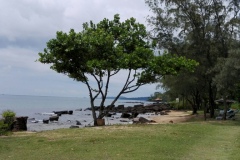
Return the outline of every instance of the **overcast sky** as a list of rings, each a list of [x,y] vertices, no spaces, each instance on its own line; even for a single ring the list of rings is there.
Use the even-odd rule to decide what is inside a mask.
[[[41,64],[40,62],[35,62],[38,57],[38,53],[43,51],[48,40],[55,37],[56,31],[62,31],[67,32],[72,28],[77,31],[81,31],[83,23],[91,20],[96,24],[104,18],[113,19],[114,14],[119,14],[122,21],[131,17],[136,18],[138,22],[147,25],[146,18],[151,13],[143,0],[0,0],[0,51],[0,94],[29,95],[54,96],[61,96],[88,97],[88,92],[86,86],[79,82],[74,81],[66,76],[58,73],[50,69],[48,65]],[[132,93],[123,96],[132,97],[149,96],[155,92],[155,85],[147,85]],[[119,90],[123,80],[124,74],[116,77],[110,87],[109,96],[115,96]]]

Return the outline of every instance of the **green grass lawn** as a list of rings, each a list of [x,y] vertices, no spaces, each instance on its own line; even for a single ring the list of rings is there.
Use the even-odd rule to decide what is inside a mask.
[[[171,159],[182,160],[229,160],[240,160],[240,121],[236,120],[237,121],[228,120],[230,121],[209,121],[207,122],[199,121],[177,124],[140,125],[116,126],[97,127],[77,129],[63,129],[33,133],[19,132],[9,136],[0,137],[0,159],[7,160],[42,160],[40,159],[49,160],[75,160],[147,160]]]

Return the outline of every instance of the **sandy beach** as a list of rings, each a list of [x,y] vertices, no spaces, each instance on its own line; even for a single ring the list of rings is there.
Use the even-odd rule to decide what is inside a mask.
[[[192,112],[190,111],[182,111],[170,110],[170,112],[167,112],[167,115],[161,115],[151,116],[150,119],[156,121],[156,123],[160,124],[173,123],[178,123],[185,122],[192,118],[193,118],[194,115],[191,115]]]

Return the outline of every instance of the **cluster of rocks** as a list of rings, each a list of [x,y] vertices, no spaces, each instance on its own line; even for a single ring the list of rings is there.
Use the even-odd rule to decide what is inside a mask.
[[[112,112],[123,113],[134,113],[132,112],[140,113],[144,114],[145,113],[160,112],[164,110],[169,110],[171,108],[169,104],[163,103],[154,103],[145,106],[141,104],[142,105],[135,105],[132,107],[130,106],[126,107],[123,105],[118,105],[116,108],[115,105],[111,105],[104,107],[104,111]],[[95,110],[97,111],[101,109],[100,108],[99,106],[95,106]],[[93,110],[90,108],[87,108],[83,111],[89,110]]]
[[[51,121],[58,121],[60,116],[63,114],[67,114],[72,115],[73,113],[73,111],[71,110],[65,110],[63,111],[53,111],[54,115],[50,116],[49,119],[43,119],[43,123],[46,124],[50,123],[49,122],[49,121],[53,122]]]
[[[61,116],[63,114],[67,114],[72,115],[73,114],[73,110],[66,110],[62,111],[53,111],[53,113],[59,116]]]
[[[106,107],[104,107],[103,117],[114,117],[117,113],[121,113],[120,119],[121,118],[132,119],[132,121],[134,124],[145,123],[154,123],[154,121],[146,119],[147,118],[142,117],[138,117],[139,114],[145,114],[147,113],[153,115],[159,115],[157,114],[166,115],[167,113],[167,111],[171,109],[171,106],[169,104],[163,103],[155,103],[144,106],[143,104],[139,105],[135,105],[132,107],[126,107],[123,105],[119,105],[115,107],[115,105],[110,105]],[[96,111],[99,111],[101,107],[97,106],[95,108]],[[122,119],[119,121],[124,122],[129,122],[129,120],[122,120]],[[93,110],[90,108],[86,108],[85,111],[88,110]]]
[[[168,110],[172,108],[171,107],[169,104],[163,103],[154,103],[145,106],[141,104],[142,105],[135,105],[132,107],[126,107],[123,105],[118,105],[116,108],[115,105],[110,105],[106,107],[104,107],[104,111],[105,117],[110,117],[115,114],[118,113],[122,113],[121,118],[135,118],[139,115],[137,114],[153,113],[157,114],[158,113],[163,113],[164,110]],[[97,106],[95,108],[96,111],[99,111],[101,107]],[[93,110],[90,108],[86,108],[85,111],[88,110]]]
[[[126,107],[124,105],[120,105],[116,106],[115,105],[111,105],[104,107],[103,115],[101,116],[103,117],[98,120],[104,120],[103,116],[104,117],[111,117],[110,120],[112,120],[120,118],[120,122],[128,122],[128,123],[132,122],[133,124],[146,123],[152,123],[155,121],[149,120],[143,117],[139,117],[139,114],[149,115],[164,114],[168,114],[164,111],[170,110],[171,108],[169,104],[161,103],[151,103],[153,104],[146,105],[144,106],[143,104],[135,105],[131,107],[130,106]],[[58,121],[60,116],[64,114],[72,115],[74,111],[70,110],[64,110],[62,111],[54,111],[51,113],[45,113],[45,114],[50,116],[46,119],[41,120],[45,124],[47,124],[51,122],[56,122]],[[73,120],[77,122],[75,124],[70,126],[70,128],[79,128],[80,125],[82,125],[80,121]],[[91,108],[81,109],[82,108],[74,110],[77,111],[83,111],[92,110]],[[100,111],[100,107],[96,105],[95,109],[96,111]],[[105,125],[105,121],[101,121],[101,124],[98,125]],[[91,116],[91,114],[89,113],[84,114],[87,115]],[[33,123],[37,123],[39,121],[32,121]],[[74,123],[69,120],[70,124]],[[84,122],[86,122],[85,119]]]

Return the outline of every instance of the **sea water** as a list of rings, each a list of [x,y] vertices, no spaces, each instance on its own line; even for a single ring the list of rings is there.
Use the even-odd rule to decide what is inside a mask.
[[[15,112],[17,116],[28,116],[28,130],[32,131],[51,130],[51,129],[66,128],[76,124],[76,121],[80,121],[82,125],[80,127],[88,126],[93,124],[93,119],[90,110],[83,111],[87,108],[90,108],[90,98],[70,97],[64,97],[42,96],[16,95],[0,95],[0,114],[6,110],[11,110]],[[58,122],[52,122],[49,124],[43,124],[42,121],[43,119],[47,119],[52,115],[48,115],[54,111],[62,111],[65,110],[72,110],[74,114],[70,115],[64,115],[60,116]],[[119,100],[115,103],[116,107],[118,105],[132,106],[138,103],[147,103],[146,101],[126,100]],[[107,124],[114,124],[118,123],[121,118],[118,113],[114,118],[108,118],[105,120]],[[95,106],[101,105],[100,104],[101,99],[95,99]],[[110,105],[113,99],[106,99],[105,105]],[[82,109],[82,111],[78,110]],[[1,114],[0,117],[1,119]]]

